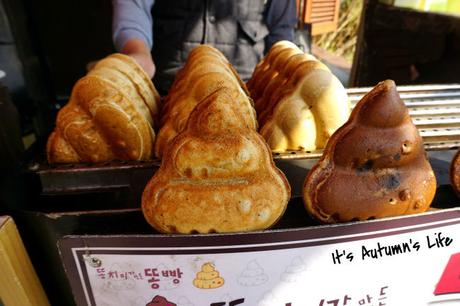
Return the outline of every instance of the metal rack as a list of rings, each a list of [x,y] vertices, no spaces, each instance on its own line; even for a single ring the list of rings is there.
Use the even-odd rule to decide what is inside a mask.
[[[426,151],[458,149],[460,146],[460,84],[451,84],[449,85],[429,85],[407,86],[398,86],[398,91],[401,97],[409,109],[409,113],[414,123],[419,130],[424,142]],[[290,151],[283,153],[274,153],[274,159],[314,159],[321,156],[322,150],[315,151]],[[351,88],[347,90],[348,95],[353,108],[364,95],[372,89],[370,86],[363,88]]]
[[[43,194],[62,194],[99,191],[104,190],[114,190],[122,188],[129,188],[135,185],[143,185],[160,166],[160,160],[154,160],[139,162],[114,161],[101,164],[86,164],[50,165],[42,158],[28,164],[27,170],[39,176]],[[402,86],[397,88],[401,97],[409,108],[409,112],[423,139],[426,150],[433,151],[456,149],[460,147],[460,84],[452,85]],[[322,156],[322,150],[315,151],[290,151],[272,154],[275,160],[316,159]],[[347,90],[352,107],[372,88],[352,88]]]

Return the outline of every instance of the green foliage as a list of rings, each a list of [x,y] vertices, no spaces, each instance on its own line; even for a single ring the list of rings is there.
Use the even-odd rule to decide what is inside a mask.
[[[336,55],[345,58],[347,61],[352,62],[356,44],[360,17],[363,5],[363,0],[342,0],[339,13],[338,27],[336,31],[313,37],[313,44],[314,44]]]

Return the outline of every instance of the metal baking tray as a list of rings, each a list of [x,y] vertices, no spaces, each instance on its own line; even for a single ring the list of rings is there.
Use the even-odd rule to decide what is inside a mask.
[[[427,85],[405,86],[398,86],[398,92],[408,108],[411,117],[414,123],[417,127],[423,139],[426,151],[451,150],[460,148],[460,84],[450,84],[448,85]],[[315,151],[291,151],[280,153],[274,153],[274,159],[314,159],[319,158],[322,154],[322,150]],[[363,88],[353,88],[347,89],[348,95],[353,108],[362,97],[372,89],[370,86]]]

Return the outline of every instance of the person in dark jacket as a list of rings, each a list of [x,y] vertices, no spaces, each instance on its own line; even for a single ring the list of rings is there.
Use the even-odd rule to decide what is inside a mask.
[[[274,43],[280,40],[294,40],[294,29],[296,21],[296,0],[112,0],[113,6],[113,40],[117,50],[133,57],[154,80],[155,85],[159,88],[160,92],[166,93],[172,82],[178,69],[182,66],[191,50],[199,44],[210,44],[220,50],[234,66],[244,81],[249,79],[255,66]]]

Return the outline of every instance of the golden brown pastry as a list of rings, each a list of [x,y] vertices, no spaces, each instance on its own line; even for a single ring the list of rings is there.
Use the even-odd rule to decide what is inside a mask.
[[[449,173],[450,180],[452,187],[457,195],[460,196],[460,149],[455,155],[452,161],[450,166]]]
[[[242,111],[245,106],[244,101],[234,99],[235,89],[222,88],[213,93],[195,107],[188,120],[186,128],[172,140],[165,150],[160,168],[145,188],[142,199],[142,210],[147,221],[158,231],[166,233],[189,233],[230,232],[266,229],[275,223],[282,215],[290,197],[290,187],[284,175],[274,165],[270,151],[263,139],[253,128],[253,124]]]
[[[124,93],[128,93],[133,101],[143,101],[150,114],[150,116],[155,122],[158,120],[159,112],[160,96],[157,91],[148,75],[144,71],[131,57],[121,54],[115,53],[97,62],[96,66],[87,75],[98,74],[103,77],[108,78],[119,86],[119,87]],[[100,72],[101,70],[109,72],[105,74]],[[144,106],[139,102],[140,107],[144,108]],[[111,72],[113,74],[111,78],[110,77]]]
[[[250,93],[255,88],[260,87],[256,83],[260,82],[262,75],[271,68],[271,63],[278,57],[279,53],[287,48],[295,49],[300,50],[295,44],[289,41],[283,40],[275,43],[270,49],[267,54],[256,66],[250,80],[247,83],[247,87]]]
[[[272,47],[266,58],[257,67],[248,85],[251,95],[254,100],[261,134],[267,142],[272,150],[276,152],[283,152],[289,150],[314,150],[323,148],[332,133],[344,123],[348,118],[350,110],[347,94],[341,83],[330,71],[327,67],[312,56],[304,53],[297,47],[291,43],[280,42]]]
[[[268,69],[259,74],[259,79],[255,81],[254,85],[251,91],[251,96],[255,102],[263,94],[270,81],[272,81],[284,69],[288,59],[294,55],[300,54],[303,52],[299,48],[284,48],[279,51],[273,59]]]
[[[304,200],[307,211],[314,217],[322,222],[329,223],[378,218],[423,212],[428,209],[434,196],[436,188],[436,179],[425,154],[422,140],[416,127],[412,122],[405,104],[400,98],[393,81],[388,80],[380,83],[361,100],[353,110],[347,123],[334,133],[328,143],[320,160],[309,173],[303,186]]]
[[[273,96],[281,93],[280,88],[285,88],[285,85],[291,80],[290,76],[294,74],[298,67],[302,65],[304,62],[311,61],[315,61],[314,57],[311,55],[303,53],[299,53],[289,57],[284,64],[285,66],[276,77],[269,82],[263,92],[262,96],[255,100],[255,106],[257,114],[261,114],[268,109],[272,109],[276,105],[277,99]],[[327,67],[323,65],[324,68],[327,69]],[[273,106],[268,104],[273,103]]]
[[[243,114],[246,114],[248,122],[252,125],[253,129],[257,129],[257,123],[255,111],[244,84],[238,76],[232,66],[218,50],[210,46],[202,45],[193,49],[185,65],[178,73],[165,101],[161,114],[161,120],[160,124],[161,128],[158,133],[155,144],[155,155],[159,158],[161,158],[165,149],[176,135],[185,128],[186,123],[192,111],[198,103],[215,91],[222,88],[226,88],[233,89],[233,93],[234,99],[240,100]]]
[[[48,139],[47,148],[47,155],[49,163],[105,162],[115,159],[130,160],[146,160],[152,157],[154,139],[155,135],[153,129],[159,108],[159,96],[150,80],[140,66],[130,57],[120,54],[113,54],[97,63],[93,69],[84,77],[77,81],[73,89],[69,102],[58,112],[55,129]]]

